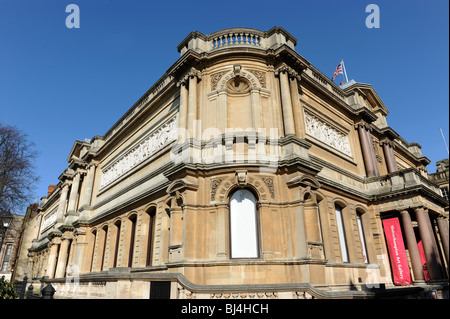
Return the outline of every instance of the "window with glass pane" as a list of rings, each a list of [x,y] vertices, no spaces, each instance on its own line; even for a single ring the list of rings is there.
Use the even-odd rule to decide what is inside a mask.
[[[7,246],[6,244],[6,251],[4,256],[1,270],[2,272],[6,272],[7,271],[10,258],[11,254],[12,246],[12,244],[8,244]]]
[[[342,258],[342,262],[349,262],[346,239],[345,235],[345,231],[343,219],[342,208],[336,204],[335,208],[336,218],[338,231],[340,246]]]
[[[357,215],[357,221],[358,229],[360,237],[362,248],[364,263],[368,263],[368,257],[367,253],[366,244],[363,226],[362,223],[362,214],[358,212]]]

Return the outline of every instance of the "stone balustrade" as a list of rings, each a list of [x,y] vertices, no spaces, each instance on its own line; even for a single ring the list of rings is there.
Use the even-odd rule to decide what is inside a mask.
[[[282,45],[286,45],[294,50],[297,43],[297,40],[285,30],[280,27],[274,27],[270,30],[265,32],[248,28],[231,28],[218,31],[209,35],[206,35],[198,31],[192,32],[182,41],[178,47],[181,56],[189,50],[192,50],[196,52],[208,52],[222,48],[237,47],[251,47],[263,49],[277,48]]]
[[[413,168],[408,168],[400,171],[383,176],[381,176],[367,183],[369,194],[374,195],[379,195],[388,194],[394,191],[399,191],[405,189],[416,187],[423,187],[434,193],[439,196],[440,196],[439,188],[434,184],[427,179],[422,176],[419,171]]]

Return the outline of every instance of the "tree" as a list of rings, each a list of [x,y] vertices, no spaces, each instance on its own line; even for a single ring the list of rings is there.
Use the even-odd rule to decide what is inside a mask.
[[[5,280],[5,278],[3,275],[0,279],[0,299],[15,299],[18,297],[16,292],[13,286],[9,281]]]
[[[34,189],[38,180],[33,163],[38,153],[34,149],[34,144],[28,140],[28,136],[15,127],[0,123],[0,212],[9,211],[13,209],[18,210],[28,206]]]

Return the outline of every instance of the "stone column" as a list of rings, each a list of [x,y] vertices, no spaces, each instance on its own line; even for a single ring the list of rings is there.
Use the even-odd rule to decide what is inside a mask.
[[[295,134],[302,139],[305,135],[305,123],[303,111],[301,107],[299,98],[298,89],[298,83],[300,80],[300,76],[298,75],[296,76],[290,77],[290,87],[292,103],[293,110],[293,114],[295,129]]]
[[[69,201],[68,206],[67,213],[69,213],[69,214],[75,211],[76,206],[76,202],[78,194],[80,182],[80,178],[81,176],[80,172],[76,172],[76,173],[73,179],[72,187],[70,193]]]
[[[56,265],[56,262],[58,254],[59,247],[59,243],[52,243],[50,249],[50,251],[48,259],[47,271],[46,276],[51,279],[52,278],[54,278]]]
[[[283,117],[284,127],[285,131],[285,135],[295,134],[294,120],[293,116],[291,96],[288,75],[287,71],[282,71],[279,73],[280,85],[281,97]]]
[[[188,106],[188,110],[187,125],[190,136],[192,138],[198,139],[197,130],[195,126],[195,122],[197,119],[197,90],[198,72],[194,69],[188,74],[189,79],[189,83]]]
[[[412,265],[414,276],[415,281],[425,281],[422,266],[422,264],[416,238],[414,232],[409,212],[406,209],[400,212],[407,245]]]
[[[66,181],[63,185],[61,192],[57,214],[57,222],[59,223],[63,222],[64,218],[65,209],[68,192],[69,185]]]
[[[188,128],[188,95],[188,91],[186,85],[186,81],[181,81],[180,83],[179,81],[180,91],[180,96],[179,117],[179,125],[180,131],[178,136],[180,141],[184,141],[187,137],[186,135],[186,131]]]
[[[67,263],[68,255],[70,240],[67,238],[62,238],[62,241],[60,247],[57,265],[56,270],[55,278],[63,278],[65,275]]]
[[[447,265],[447,271],[449,267],[449,235],[448,220],[440,216],[437,220],[438,227],[445,256]]]
[[[86,206],[90,206],[91,202],[93,188],[95,173],[96,168],[96,164],[92,163],[88,165],[88,169],[86,177],[86,182],[85,180],[86,185],[84,189],[83,201],[81,202],[80,203],[80,208]]]
[[[427,217],[426,219],[430,234],[431,234],[431,240],[432,240],[435,259],[439,270],[439,277],[440,279],[445,278],[441,276],[444,274],[440,271],[445,267],[443,267],[439,251],[438,243],[437,245],[435,234],[435,227],[432,223],[432,221],[429,214],[428,209],[427,210],[426,208],[425,213]]]
[[[363,157],[366,169],[367,176],[369,177],[374,176],[378,176],[378,170],[376,166],[376,162],[374,159],[374,154],[372,149],[373,147],[366,127],[367,123],[359,123],[357,126],[359,134],[362,149],[363,153]]]
[[[388,173],[398,172],[398,167],[397,163],[395,159],[392,142],[388,140],[385,140],[380,143],[382,144],[385,157],[386,163],[388,169]]]
[[[429,216],[425,212],[423,208],[417,208],[415,211],[417,220],[419,227],[420,236],[422,241],[424,251],[428,270],[430,277],[433,280],[439,279],[440,275],[440,270],[439,270],[436,258],[435,250],[433,246],[432,236],[434,236],[430,233],[429,222]]]

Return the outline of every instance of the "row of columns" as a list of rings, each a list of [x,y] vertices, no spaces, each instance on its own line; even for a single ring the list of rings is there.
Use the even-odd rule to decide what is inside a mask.
[[[189,132],[189,136],[199,140],[200,137],[200,128],[194,126],[197,121],[198,106],[197,103],[197,84],[201,79],[201,73],[193,68],[177,83],[180,88],[180,100],[179,123],[179,128],[185,128]],[[183,141],[188,137],[184,135],[185,130],[181,130],[180,140]]]
[[[76,171],[72,180],[67,180],[63,182],[62,187],[61,194],[59,200],[59,204],[57,212],[57,223],[63,224],[64,220],[67,215],[76,215],[77,204],[77,200],[80,189],[81,183],[81,176],[86,174],[84,192],[80,195],[78,208],[89,206],[91,202],[94,179],[96,164],[92,163],[88,165],[87,172],[83,170],[78,170]],[[68,202],[66,210],[66,205],[68,194],[69,196]],[[70,195],[69,192],[69,187],[70,189]]]
[[[304,136],[304,117],[300,107],[298,88],[298,82],[302,78],[296,71],[284,64],[274,72],[279,80],[284,131],[285,135],[296,135],[300,137]],[[201,73],[197,70],[193,68],[177,83],[180,88],[180,98],[179,127],[186,128],[190,136],[196,139],[200,139],[200,128],[195,126],[198,115],[197,90],[197,84],[201,79]],[[181,132],[180,139],[185,141],[186,137]]]
[[[68,216],[78,216],[77,209],[88,206],[91,204],[93,186],[96,167],[96,164],[92,163],[87,166],[87,171],[81,170],[76,170],[72,180],[67,180],[63,182],[59,202],[56,221],[56,228],[58,228],[64,224]],[[50,246],[50,249],[46,275],[50,278],[57,277],[64,277],[68,260],[69,250],[71,239],[64,237],[56,237],[54,239]],[[82,194],[79,194],[82,183],[84,183],[84,190]],[[86,176],[82,182],[81,178],[84,173]],[[79,197],[78,206],[77,205],[77,200]]]
[[[275,75],[279,77],[279,82],[283,120],[284,132],[285,135],[296,135],[300,137],[304,137],[304,117],[300,107],[298,88],[298,83],[301,79],[300,75],[294,70],[286,65],[283,65],[275,71]]]
[[[438,280],[443,278],[443,274],[441,274],[441,269],[444,269],[440,258],[439,249],[435,238],[433,229],[434,227],[431,223],[428,211],[421,207],[415,209],[415,213],[421,239],[425,256],[427,269],[431,280]],[[414,275],[415,281],[420,282],[425,280],[422,263],[416,238],[410,214],[407,210],[400,211],[407,247],[409,252],[411,263],[411,267]],[[447,265],[449,262],[449,236],[448,221],[442,218],[438,218],[437,223]]]
[[[355,125],[358,131],[360,140],[367,177],[380,176],[377,164],[377,161],[370,133],[371,128],[369,124],[363,121]],[[397,163],[395,159],[394,148],[394,142],[386,138],[379,143],[383,148],[384,155],[388,172],[389,173],[393,173],[399,170]]]
[[[359,133],[360,140],[366,172],[367,176],[370,177],[375,176],[379,176],[379,173],[376,160],[376,156],[374,150],[370,133],[370,128],[368,124],[363,122],[357,124],[358,133]]]
[[[399,169],[397,163],[395,159],[394,148],[394,144],[391,140],[387,139],[384,140],[379,143],[382,145],[388,172],[389,173],[397,172]]]

